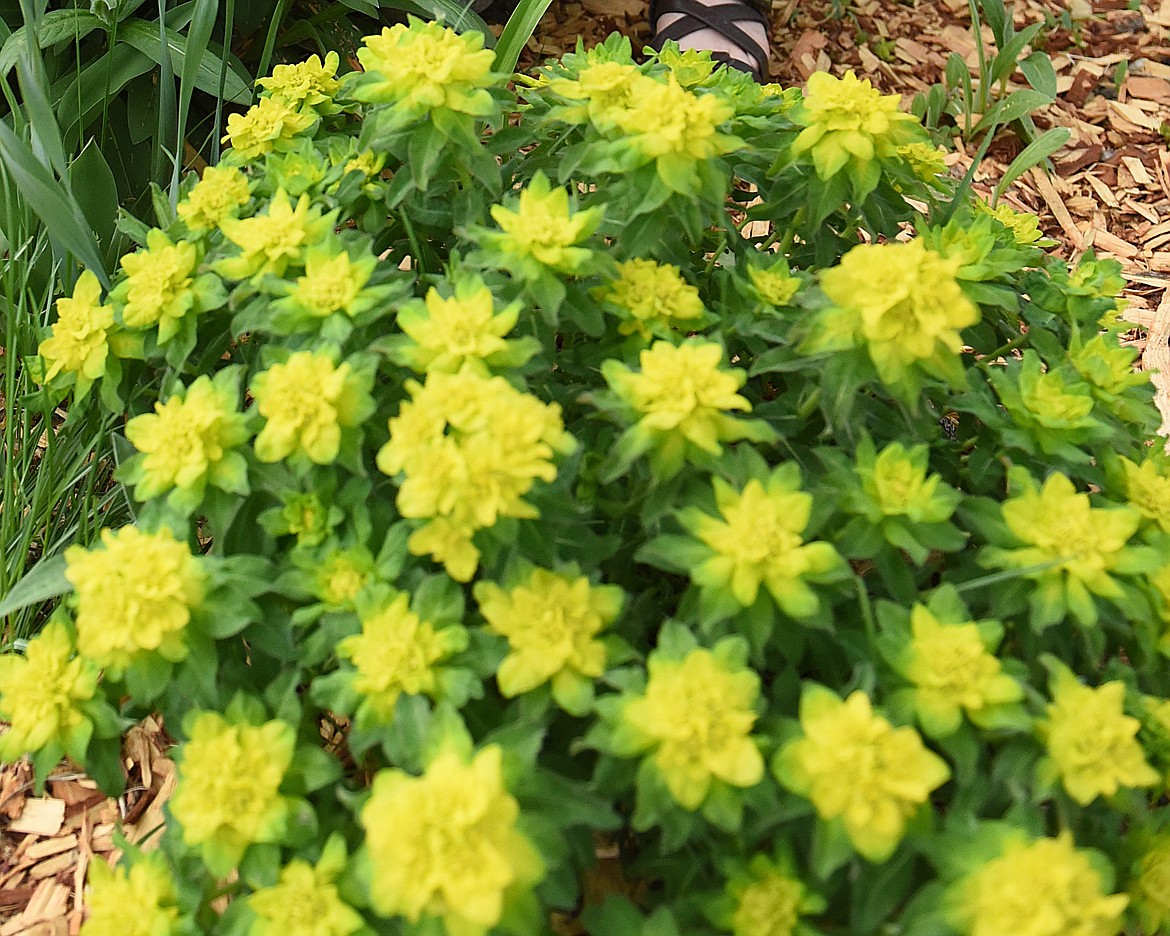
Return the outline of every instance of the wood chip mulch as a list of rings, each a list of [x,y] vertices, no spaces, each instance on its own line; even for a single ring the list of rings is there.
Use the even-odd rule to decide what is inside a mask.
[[[1013,12],[1018,26],[1045,20],[1055,25],[1042,33],[1058,76],[1058,100],[1034,116],[1038,127],[1068,126],[1071,141],[1054,156],[1055,175],[1034,170],[1012,186],[1004,198],[1016,208],[1035,212],[1063,255],[1074,261],[1087,250],[1121,261],[1127,282],[1128,318],[1142,326],[1132,334],[1150,370],[1159,365],[1170,378],[1170,76],[1170,0],[1145,0],[1133,11],[1126,0],[1069,0],[1064,3],[1017,0]],[[116,799],[106,799],[83,773],[66,764],[52,775],[42,796],[34,795],[30,768],[20,764],[0,767],[0,936],[64,936],[78,933],[83,915],[83,886],[88,862],[117,860],[116,828],[131,842],[149,849],[175,782],[175,766],[166,756],[168,741],[160,726],[150,719],[128,732],[124,748],[128,792]],[[948,55],[957,51],[974,71],[977,63],[966,0],[855,0],[835,19],[830,1],[773,0],[773,79],[787,86],[801,85],[814,70],[855,71],[884,91],[902,93],[907,100],[941,80]],[[521,67],[573,49],[579,36],[590,46],[616,30],[629,36],[638,50],[649,40],[645,0],[562,0],[549,10],[528,45]],[[999,136],[974,178],[978,192],[988,197],[1021,145],[1006,132]],[[1158,378],[1158,401],[1170,426],[1170,381]],[[948,160],[956,174],[965,172],[971,156],[959,149]]]

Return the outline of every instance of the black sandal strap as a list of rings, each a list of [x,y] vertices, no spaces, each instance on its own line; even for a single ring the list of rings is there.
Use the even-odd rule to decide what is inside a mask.
[[[752,74],[761,83],[768,70],[768,56],[753,37],[737,25],[746,21],[759,23],[767,30],[770,25],[767,16],[743,0],[737,0],[709,5],[698,0],[652,0],[650,14],[651,23],[656,32],[650,46],[660,51],[666,41],[677,41],[691,35],[703,27],[714,29],[755,60],[756,66],[752,68],[724,53],[713,56],[716,60]],[[656,29],[659,17],[670,13],[681,14],[681,18],[660,30]]]

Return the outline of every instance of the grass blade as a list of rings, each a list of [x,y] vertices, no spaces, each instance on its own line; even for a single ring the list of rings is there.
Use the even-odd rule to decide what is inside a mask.
[[[552,0],[522,0],[509,18],[497,43],[495,65],[496,70],[510,74],[514,72],[522,49],[534,32],[540,20],[551,4]]]

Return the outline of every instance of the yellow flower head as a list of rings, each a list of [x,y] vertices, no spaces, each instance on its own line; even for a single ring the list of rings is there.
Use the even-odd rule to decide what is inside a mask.
[[[295,728],[278,719],[259,726],[229,724],[218,712],[201,712],[193,719],[188,739],[183,746],[178,785],[170,803],[171,813],[182,829],[183,839],[189,846],[199,846],[210,869],[220,877],[236,866],[250,844],[279,841],[286,828],[288,805],[278,790],[292,759],[295,743]]]
[[[135,494],[139,500],[145,501],[175,488],[191,489],[224,480],[234,466],[227,460],[233,449],[249,437],[244,416],[236,410],[238,394],[234,387],[214,384],[209,376],[198,377],[182,394],[154,404],[154,412],[138,416],[126,422],[126,438],[144,455]]]
[[[340,450],[342,429],[360,424],[371,406],[368,393],[347,363],[337,364],[328,352],[299,351],[292,354],[285,363],[273,365],[255,377],[250,389],[259,412],[267,421],[253,444],[257,458],[264,462],[274,462],[293,456],[302,456],[319,465],[330,465],[337,457]]]
[[[1044,369],[1038,355],[1029,350],[1025,355],[1019,374],[1018,401],[1009,395],[1004,398],[1005,406],[1017,420],[1040,427],[1056,430],[1076,430],[1091,427],[1096,423],[1093,417],[1094,401],[1086,386],[1074,383],[1071,387],[1063,372]]]
[[[648,679],[644,694],[627,700],[621,710],[622,727],[641,749],[653,749],[652,761],[673,798],[686,810],[699,809],[716,780],[741,789],[755,786],[764,776],[764,761],[750,733],[757,718],[755,706],[759,696],[759,677],[752,669],[728,659],[726,652],[695,648],[680,659],[668,659],[659,651],[651,653],[648,662]]]
[[[1024,691],[1015,680],[1003,672],[999,659],[988,649],[986,636],[977,623],[943,624],[922,604],[914,604],[911,613],[912,636],[904,673],[915,686],[914,697],[920,720],[929,734],[940,737],[953,733],[959,727],[964,712],[978,723],[991,708],[1022,699]]]
[[[73,645],[64,624],[53,619],[28,644],[24,656],[13,653],[0,654],[0,718],[9,725],[0,738],[0,762],[14,762],[26,753],[37,752],[55,741],[64,749],[74,740],[80,740],[90,726],[76,704],[90,700],[96,691],[97,668],[88,661],[73,655]]]
[[[466,632],[459,626],[439,630],[409,609],[410,599],[407,593],[399,591],[386,600],[375,610],[362,615],[362,634],[345,638],[337,645],[338,656],[352,661],[357,671],[352,688],[365,698],[365,708],[377,723],[385,724],[391,721],[400,694],[436,696],[438,689],[438,663],[466,645]]]
[[[79,379],[96,380],[105,373],[108,350],[108,333],[114,323],[114,311],[112,306],[101,304],[101,285],[94,273],[86,269],[78,278],[71,297],[56,300],[57,319],[52,328],[50,337],[41,342],[38,352],[47,365],[43,382],[47,383],[60,373],[76,374]]]
[[[600,297],[622,310],[626,318],[617,328],[623,334],[639,333],[645,339],[652,334],[666,337],[677,328],[702,317],[704,308],[697,289],[683,278],[678,267],[636,257],[618,265],[618,277],[599,290]]]
[[[239,160],[253,160],[291,142],[294,137],[312,127],[317,119],[315,113],[300,113],[295,104],[278,97],[263,97],[244,114],[232,114],[228,116],[227,133],[220,141],[231,146],[235,158]]]
[[[282,868],[277,883],[256,891],[246,899],[256,918],[249,931],[249,936],[349,936],[364,925],[362,917],[341,899],[334,881],[344,868],[345,860],[344,842],[335,835],[326,844],[316,866],[296,858]]]
[[[121,865],[112,870],[103,858],[99,857],[89,862],[88,881],[85,902],[87,917],[80,930],[81,936],[169,936],[179,914],[174,887],[167,871],[158,863],[148,858],[138,860],[128,869]]]
[[[1053,702],[1047,707],[1047,718],[1039,724],[1049,756],[1065,788],[1071,797],[1084,807],[1099,796],[1111,796],[1123,787],[1147,787],[1159,782],[1159,776],[1148,763],[1136,736],[1140,726],[1139,720],[1124,714],[1125,686],[1121,681],[1108,682],[1095,689],[1084,685],[1067,669],[1060,667],[1055,673],[1052,682]]]
[[[727,892],[733,902],[733,909],[727,926],[735,936],[797,936],[801,915],[818,912],[824,909],[824,901],[808,891],[804,884],[786,869],[761,854],[751,860],[747,873],[734,878],[728,883]]]
[[[216,265],[216,271],[227,278],[239,280],[262,274],[283,275],[291,264],[301,264],[305,248],[315,245],[332,232],[336,212],[323,216],[313,207],[309,195],[302,195],[294,208],[287,194],[279,189],[273,196],[266,213],[244,219],[226,218],[219,225],[226,238],[240,248],[240,255],[220,260]]]
[[[198,255],[195,245],[184,241],[172,243],[165,233],[153,228],[147,235],[147,249],[128,254],[121,259],[121,265],[128,277],[115,291],[116,298],[125,302],[121,312],[124,325],[133,328],[145,328],[158,325],[160,343],[165,341],[177,331],[179,321],[194,305],[194,295],[191,288]]]
[[[554,113],[561,119],[571,123],[583,123],[589,121],[603,130],[614,127],[617,114],[626,112],[632,103],[635,85],[640,73],[636,66],[624,62],[607,61],[590,64],[581,69],[575,79],[559,78],[549,81],[549,89],[563,97],[584,102],[584,106],[569,106],[558,108]]]
[[[1141,513],[1130,507],[1093,508],[1088,494],[1078,493],[1069,478],[1059,473],[1051,474],[1040,489],[1022,472],[1013,475],[1013,481],[1023,482],[1021,493],[1003,502],[1002,509],[1005,524],[1022,546],[1014,549],[987,549],[986,563],[997,567],[1022,569],[1022,574],[1062,593],[1067,606],[1082,622],[1092,624],[1098,615],[1091,594],[1115,599],[1123,594],[1112,573],[1122,568],[1127,543],[1141,524]]]
[[[743,143],[740,139],[719,132],[718,128],[734,115],[734,104],[716,93],[696,94],[681,87],[673,74],[663,81],[640,74],[633,78],[626,105],[609,109],[605,116],[628,141],[633,148],[649,160],[667,157],[693,162],[718,157],[741,147]]]
[[[924,445],[908,449],[896,441],[888,445],[879,453],[863,461],[859,458],[858,471],[864,493],[883,517],[903,516],[915,523],[936,523],[946,521],[953,513],[958,503],[958,495],[944,483],[938,474],[929,474],[929,448]]]
[[[454,373],[463,369],[471,369],[486,376],[487,368],[484,362],[507,351],[511,344],[504,338],[516,326],[521,306],[516,302],[496,313],[493,294],[480,278],[474,277],[457,282],[453,296],[444,297],[432,286],[423,300],[413,300],[402,304],[397,315],[397,323],[411,343],[402,354],[402,362],[417,372],[433,372]]]
[[[116,531],[102,530],[101,537],[103,547],[90,550],[75,545],[66,549],[66,577],[75,589],[77,640],[79,653],[103,667],[119,670],[131,664],[138,653],[156,653],[168,661],[182,660],[187,654],[184,632],[191,618],[191,611],[202,601],[205,576],[199,558],[192,555],[186,543],[178,540],[166,529],[150,534],[130,525]]]
[[[843,560],[829,543],[804,541],[803,532],[808,524],[813,503],[812,496],[800,490],[801,478],[795,466],[782,466],[771,473],[763,484],[754,478],[738,491],[716,476],[713,482],[719,517],[714,517],[695,509],[682,514],[683,525],[710,550],[713,556],[690,570],[691,579],[704,588],[726,590],[745,608],[755,603],[762,584],[785,614],[799,618],[814,614],[821,603],[805,579],[820,580],[844,569]]]
[[[979,310],[963,293],[955,277],[959,260],[945,258],[927,248],[920,239],[904,243],[864,244],[850,249],[836,266],[821,273],[821,288],[842,316],[832,321],[846,323],[854,342],[864,343],[882,381],[890,385],[901,381],[912,366],[953,358],[964,346],[959,331],[979,321]]]
[[[559,187],[553,188],[543,173],[538,172],[529,185],[521,191],[516,212],[497,204],[490,207],[490,213],[504,234],[493,239],[500,250],[522,260],[529,258],[544,267],[564,273],[574,273],[593,256],[591,249],[574,246],[587,237],[596,229],[603,215],[601,208],[571,212],[567,190]]]
[[[768,268],[751,265],[747,268],[749,281],[759,296],[770,305],[778,308],[788,305],[801,286],[800,279],[790,274],[785,263]]]
[[[897,146],[896,152],[907,164],[914,175],[921,180],[927,182],[933,182],[937,177],[946,173],[947,169],[944,157],[945,151],[928,142],[915,142]]]
[[[978,212],[988,215],[1004,225],[1010,233],[1018,246],[1034,246],[1045,237],[1039,227],[1039,219],[1035,214],[1016,211],[1003,202],[993,207],[981,199],[976,199],[975,207]]]
[[[328,52],[324,62],[315,53],[304,62],[293,64],[281,64],[274,67],[271,76],[259,79],[256,83],[264,89],[270,97],[277,98],[299,110],[311,109],[331,101],[340,86],[336,76],[339,60],[338,52]]]
[[[1140,352],[1134,347],[1121,344],[1115,334],[1096,334],[1086,342],[1074,341],[1068,357],[1078,374],[1097,391],[1096,395],[1107,398],[1126,394],[1132,387],[1144,387],[1150,385],[1150,375],[1148,371],[1135,369],[1135,363]]]
[[[1170,532],[1170,477],[1159,470],[1159,464],[1152,459],[1145,460],[1140,466],[1126,458],[1122,457],[1121,461],[1124,469],[1127,501],[1147,519],[1154,522],[1163,532]]]
[[[377,176],[382,172],[386,159],[386,154],[376,153],[371,150],[365,150],[357,156],[351,158],[344,164],[344,173],[357,171],[369,177]]]
[[[377,465],[385,475],[403,475],[396,502],[402,516],[432,521],[414,533],[407,546],[414,555],[431,555],[446,564],[448,573],[461,582],[472,578],[479,556],[470,539],[475,530],[493,526],[501,516],[532,518],[537,512],[522,499],[538,479],[549,483],[555,479],[554,453],[571,451],[574,441],[564,430],[560,408],[515,389],[502,377],[487,378],[467,371],[456,374],[429,373],[424,386],[409,380],[406,385],[411,397],[389,423],[390,439],[377,455]]]
[[[984,864],[957,884],[955,913],[966,936],[1002,936],[1007,933],[1022,936],[1115,936],[1122,928],[1122,914],[1128,902],[1125,895],[1103,895],[1101,877],[1086,853],[1075,849],[1071,836],[1065,831],[1056,838],[1043,838],[1030,842],[1023,840],[1011,841],[1000,856]]]
[[[365,548],[335,549],[316,565],[315,582],[315,594],[323,602],[331,607],[353,610],[355,599],[361,591],[375,579],[375,563],[372,555]]]
[[[1129,894],[1133,906],[1145,932],[1153,933],[1163,931],[1170,922],[1170,836],[1163,835],[1150,842],[1137,861],[1136,873],[1131,880]]]
[[[640,353],[640,371],[634,371],[616,360],[606,360],[602,366],[602,372],[611,389],[637,415],[636,432],[648,438],[651,447],[685,448],[688,444],[712,455],[722,452],[721,442],[737,437],[738,424],[729,411],[751,411],[750,402],[736,392],[746,380],[746,373],[740,369],[720,370],[724,349],[718,344],[695,340],[677,346],[667,341],[658,341]]]
[[[782,784],[811,800],[823,820],[840,820],[855,849],[872,862],[882,862],[892,854],[903,837],[907,821],[929,798],[930,794],[951,776],[947,763],[924,746],[918,733],[911,727],[895,727],[872,710],[869,697],[858,689],[844,701],[824,687],[809,685],[800,701],[800,720],[804,735],[784,745],[772,765]]]
[[[425,914],[443,920],[449,932],[479,936],[498,924],[503,914],[505,891],[514,886],[532,884],[544,874],[540,859],[529,842],[515,829],[520,807],[503,785],[500,748],[493,744],[478,752],[468,764],[448,750],[434,759],[417,778],[397,769],[381,770],[374,778],[372,795],[360,813],[372,866],[371,900],[376,911],[387,916],[400,915],[415,923]]]
[[[249,182],[241,171],[233,167],[221,166],[209,166],[184,200],[176,205],[176,212],[191,232],[198,233],[217,228],[224,219],[234,216],[235,212],[250,200]]]
[[[308,248],[305,255],[305,275],[298,277],[290,296],[293,303],[321,319],[338,311],[351,316],[356,313],[356,304],[376,265],[373,256],[355,262],[347,251],[320,246]]]
[[[506,591],[491,582],[478,582],[474,588],[475,597],[490,629],[507,638],[510,650],[497,671],[497,680],[503,697],[512,698],[551,681],[554,697],[566,708],[572,707],[581,690],[604,672],[606,657],[604,644],[594,638],[615,619],[622,608],[623,593],[617,586],[592,586],[587,578],[534,569],[524,583]]]
[[[393,104],[408,116],[417,117],[441,108],[477,116],[487,116],[495,106],[487,89],[497,83],[499,76],[491,70],[496,53],[483,47],[483,34],[475,30],[460,33],[434,22],[425,22],[410,16],[408,25],[398,24],[383,29],[380,35],[367,37],[356,55],[369,76],[356,87],[355,95],[359,100]]]
[[[828,180],[853,160],[861,169],[873,161],[896,155],[898,146],[916,141],[918,127],[915,118],[899,111],[900,98],[898,94],[884,95],[872,87],[868,79],[860,80],[850,70],[840,80],[827,72],[815,72],[808,79],[803,106],[794,112],[793,119],[804,128],[791,147],[794,155],[808,152],[820,178]]]

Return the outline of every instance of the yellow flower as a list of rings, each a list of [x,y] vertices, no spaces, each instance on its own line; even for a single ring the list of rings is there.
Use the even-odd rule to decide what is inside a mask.
[[[1101,877],[1086,853],[1076,850],[1070,834],[1064,831],[1056,838],[1042,838],[1031,842],[1018,840],[1010,842],[1000,856],[986,863],[963,879],[957,887],[956,913],[966,936],[1114,936],[1122,929],[1122,914],[1128,902],[1125,895],[1103,895]]]
[[[347,362],[337,364],[328,352],[299,351],[292,354],[285,363],[273,365],[254,378],[251,389],[258,411],[267,421],[254,442],[256,457],[263,462],[274,462],[293,456],[302,456],[319,465],[329,465],[338,457],[343,429],[359,425],[373,406],[368,394]]]
[[[820,179],[829,179],[853,161],[860,173],[873,161],[896,155],[898,146],[915,141],[918,128],[915,118],[899,111],[900,95],[883,95],[872,87],[868,79],[860,80],[849,70],[841,80],[826,72],[815,72],[808,79],[803,106],[794,112],[793,119],[804,128],[792,145],[793,155],[809,152]]]
[[[785,263],[769,268],[763,268],[752,265],[748,266],[748,276],[751,284],[762,299],[773,307],[787,306],[801,286],[800,279],[790,274]]]
[[[301,264],[304,248],[316,244],[332,231],[335,212],[323,216],[313,207],[309,195],[301,195],[294,210],[288,195],[279,189],[273,196],[266,213],[244,219],[227,218],[222,221],[220,227],[227,239],[242,249],[240,255],[220,260],[214,268],[227,278],[239,280],[266,273],[282,276],[290,264]]]
[[[993,207],[981,199],[975,199],[975,207],[978,212],[988,215],[1004,225],[1011,234],[1018,246],[1033,246],[1045,237],[1039,227],[1039,219],[1034,213],[1017,212],[1005,203],[1000,203]]]
[[[812,496],[800,490],[800,472],[792,465],[775,469],[763,483],[751,478],[740,492],[718,477],[712,479],[720,517],[714,517],[695,509],[681,513],[682,524],[714,554],[690,570],[692,580],[704,588],[726,590],[745,608],[755,603],[762,584],[783,611],[794,618],[807,617],[815,613],[821,602],[805,580],[823,581],[844,570],[844,562],[832,546],[824,542],[804,542],[803,533],[808,524],[813,503]]]
[[[430,555],[446,564],[449,575],[466,582],[474,572],[479,553],[469,541],[475,530],[494,526],[500,516],[531,518],[538,514],[523,498],[537,480],[549,482],[555,479],[554,453],[570,451],[575,443],[563,428],[560,408],[515,389],[502,377],[486,378],[471,372],[448,374],[431,372],[422,386],[412,380],[405,383],[411,397],[389,423],[390,439],[377,455],[377,467],[389,476],[404,475],[395,503],[404,517],[432,521],[414,533],[407,546],[414,555]]]
[[[557,108],[554,112],[555,116],[570,123],[581,123],[590,121],[604,131],[615,125],[616,115],[625,112],[632,103],[636,80],[641,75],[637,67],[627,63],[612,61],[592,63],[581,69],[575,79],[559,78],[549,81],[549,89],[555,93],[572,100],[581,100],[585,102],[584,107],[568,106]]]
[[[947,763],[926,748],[917,732],[911,727],[895,727],[873,711],[867,694],[857,689],[844,701],[823,687],[809,685],[800,701],[800,720],[804,736],[787,743],[777,755],[772,767],[783,785],[811,800],[823,820],[840,820],[855,849],[872,862],[882,862],[890,856],[902,840],[907,821],[951,775]]]
[[[944,157],[945,151],[928,142],[915,142],[896,146],[896,152],[907,164],[914,175],[922,181],[931,182],[935,180],[937,176],[946,174],[947,169]]]
[[[698,95],[682,88],[673,74],[668,75],[666,82],[640,74],[634,78],[624,107],[613,107],[605,115],[626,138],[634,149],[650,160],[666,158],[669,166],[676,161],[694,162],[720,156],[742,147],[741,139],[719,132],[718,127],[734,115],[734,105],[720,95],[712,93]]]
[[[322,602],[335,608],[353,610],[355,597],[375,579],[375,566],[373,557],[365,548],[335,549],[316,565],[315,580],[315,594]]]
[[[290,296],[292,302],[315,316],[323,318],[336,312],[342,312],[351,316],[356,312],[355,305],[377,263],[371,256],[355,263],[344,248],[335,254],[332,248],[324,247],[310,247],[305,254],[305,274],[297,279]]]
[[[1138,859],[1136,873],[1131,880],[1129,894],[1132,904],[1145,932],[1154,933],[1163,931],[1170,922],[1170,836],[1162,835],[1151,842]]]
[[[362,917],[341,899],[334,881],[345,867],[345,850],[343,840],[337,835],[330,837],[317,864],[313,866],[301,859],[294,859],[282,868],[276,884],[258,890],[245,899],[257,918],[248,931],[248,936],[348,936],[365,925]]]
[[[620,587],[591,585],[587,578],[534,569],[525,582],[506,591],[491,582],[478,582],[473,592],[490,629],[507,638],[510,651],[498,668],[497,679],[502,696],[510,699],[551,681],[554,698],[566,709],[576,709],[589,700],[580,697],[605,670],[605,646],[594,638],[619,615],[624,597]]]
[[[352,158],[345,163],[343,172],[347,173],[357,171],[369,177],[381,175],[386,159],[385,154],[377,154],[370,150],[365,150],[357,156]]]
[[[1023,547],[1010,549],[990,548],[985,551],[985,564],[995,567],[1020,569],[1023,576],[1041,583],[1045,594],[1087,624],[1095,622],[1098,614],[1091,595],[1113,598],[1122,597],[1122,590],[1113,575],[1131,570],[1128,542],[1140,525],[1142,515],[1130,507],[1092,508],[1088,494],[1077,492],[1072,482],[1064,474],[1052,473],[1039,490],[1027,474],[1013,473],[1013,481],[1022,484],[1024,490],[1002,503],[1002,514],[1008,529]]]
[[[291,724],[276,719],[259,726],[229,724],[218,712],[202,712],[193,718],[187,741],[183,744],[178,786],[170,802],[170,812],[181,827],[185,844],[200,847],[205,863],[218,876],[224,876],[238,864],[249,844],[278,841],[285,832],[289,804],[278,791],[295,749],[295,731]]]
[[[154,228],[147,234],[147,249],[128,254],[121,259],[121,266],[128,278],[114,290],[114,297],[125,302],[121,312],[123,324],[132,328],[145,328],[158,325],[160,343],[169,339],[178,329],[178,321],[192,309],[195,298],[191,288],[198,255],[195,245],[182,241],[173,244],[165,233]]]
[[[108,333],[114,323],[114,311],[112,306],[101,304],[101,285],[94,273],[86,269],[78,278],[71,297],[56,300],[57,319],[52,328],[50,337],[41,342],[38,352],[47,365],[43,383],[47,383],[60,373],[76,374],[78,378],[93,381],[101,377],[105,372],[108,353]]]
[[[824,909],[824,901],[809,892],[802,882],[763,855],[756,855],[749,864],[748,873],[730,880],[727,890],[734,907],[727,926],[735,936],[797,936],[801,916],[807,913],[815,913]]]
[[[594,255],[591,249],[573,246],[590,235],[600,222],[604,212],[599,208],[571,212],[567,190],[559,187],[553,188],[545,175],[539,171],[529,185],[520,192],[517,210],[513,211],[500,205],[492,205],[489,212],[504,234],[487,240],[502,251],[522,260],[529,258],[544,267],[564,273],[574,273]]]
[[[759,696],[759,678],[753,670],[727,659],[726,653],[696,647],[680,659],[668,659],[660,652],[652,652],[648,661],[648,681],[643,695],[627,700],[621,709],[622,726],[639,749],[653,749],[652,760],[673,798],[687,810],[699,809],[716,780],[741,789],[755,786],[764,776],[764,761],[750,733],[757,718],[754,708]]]
[[[1152,459],[1145,460],[1140,466],[1122,456],[1121,461],[1124,469],[1126,488],[1126,498],[1129,504],[1137,509],[1145,518],[1154,522],[1165,532],[1170,532],[1170,478],[1159,470],[1159,465]]]
[[[0,761],[14,762],[26,753],[36,752],[55,742],[63,748],[73,747],[73,741],[87,741],[90,724],[77,704],[92,698],[96,690],[97,670],[89,661],[73,656],[73,645],[64,624],[58,620],[52,620],[28,644],[23,656],[12,653],[0,654],[0,719],[7,723],[7,729],[0,736]]]
[[[396,769],[384,769],[374,777],[373,792],[360,814],[372,866],[371,899],[375,910],[385,916],[401,915],[414,924],[424,915],[442,919],[449,933],[479,936],[498,924],[503,914],[505,891],[514,886],[529,885],[540,879],[544,871],[532,845],[515,829],[520,807],[503,786],[500,747],[492,745],[482,749],[468,764],[447,750],[433,760],[418,778]]]
[[[238,393],[235,387],[222,383],[218,386],[205,374],[198,378],[182,393],[154,405],[154,412],[138,416],[128,421],[125,428],[126,437],[144,457],[137,475],[135,495],[139,501],[149,500],[173,488],[200,489],[208,482],[233,490],[240,489],[246,469],[239,454],[231,452],[248,438],[245,417],[236,410]]]
[[[450,373],[469,368],[487,376],[485,361],[508,350],[509,344],[504,337],[516,326],[521,306],[515,302],[496,314],[493,295],[481,279],[475,277],[457,282],[454,296],[444,297],[432,286],[423,299],[403,303],[397,314],[397,324],[412,343],[399,355],[400,361],[418,372],[436,371]]]
[[[310,109],[331,101],[341,84],[335,77],[339,63],[338,52],[327,52],[324,63],[315,53],[304,62],[293,64],[281,64],[274,67],[271,76],[259,79],[256,83],[265,89],[269,96],[277,98],[299,110]]]
[[[659,340],[639,354],[640,371],[634,371],[617,360],[606,360],[602,365],[602,373],[611,389],[636,414],[637,422],[632,432],[642,440],[641,448],[662,448],[665,462],[680,464],[688,445],[717,456],[722,450],[721,442],[742,437],[741,425],[727,413],[734,410],[751,411],[750,402],[736,392],[746,380],[746,372],[736,369],[727,371],[719,369],[724,349],[716,343],[693,340],[678,346]]]
[[[139,859],[128,869],[121,865],[112,870],[102,857],[95,857],[88,865],[88,885],[85,898],[87,917],[80,930],[81,936],[167,936],[175,931],[175,922],[179,914],[174,887],[167,871],[152,859]]]
[[[1094,689],[1080,683],[1070,671],[1062,667],[1054,674],[1052,682],[1053,702],[1047,707],[1047,719],[1039,724],[1048,753],[1068,794],[1084,807],[1100,795],[1111,796],[1123,787],[1146,787],[1157,783],[1160,778],[1147,762],[1136,736],[1140,726],[1139,720],[1124,714],[1125,686],[1121,681],[1108,682]]]
[[[355,95],[359,100],[394,104],[408,116],[416,117],[436,109],[443,108],[476,116],[486,116],[494,110],[494,103],[486,88],[492,87],[500,76],[491,71],[496,53],[483,47],[483,34],[473,29],[461,34],[434,22],[425,22],[410,16],[408,25],[398,24],[383,29],[380,35],[367,37],[356,55],[370,78],[356,85]]]
[[[246,204],[250,200],[249,182],[241,171],[233,167],[220,167],[210,166],[205,169],[201,178],[191,190],[185,199],[178,203],[175,210],[189,230],[197,233],[217,228],[224,219],[234,216],[237,209]]]
[[[985,634],[976,623],[943,624],[922,604],[914,604],[911,613],[912,638],[904,673],[915,686],[914,697],[920,720],[929,734],[940,737],[953,733],[960,725],[964,710],[978,725],[986,713],[994,707],[1023,699],[1023,690],[1015,680],[1003,672],[999,659],[989,651]]]
[[[77,639],[79,654],[106,668],[120,670],[131,664],[139,653],[156,653],[170,662],[183,659],[187,654],[184,632],[190,620],[192,610],[202,601],[205,576],[199,558],[192,555],[186,543],[178,540],[166,529],[150,534],[131,525],[115,531],[103,530],[100,536],[104,547],[88,550],[76,545],[66,549],[66,577],[75,589]]]
[[[379,724],[391,722],[400,694],[436,696],[438,690],[437,663],[466,645],[466,633],[460,626],[436,630],[431,622],[423,620],[409,608],[410,596],[403,591],[394,594],[376,610],[362,616],[362,633],[341,640],[337,648],[338,656],[352,661],[357,671],[352,688],[365,698],[365,709]]]
[[[905,516],[915,523],[932,523],[946,521],[954,511],[958,501],[952,489],[948,488],[937,474],[928,475],[928,446],[916,446],[909,449],[897,442],[888,445],[872,459],[872,465],[858,466],[863,489],[884,516]]]
[[[979,309],[964,295],[955,277],[960,260],[944,258],[927,248],[920,239],[906,243],[864,244],[850,249],[836,266],[821,273],[821,287],[839,315],[824,320],[836,333],[824,337],[830,340],[864,344],[882,382],[889,384],[899,383],[914,365],[945,367],[964,346],[959,331],[979,321]],[[849,334],[838,334],[847,327]]]
[[[701,318],[705,310],[697,289],[683,278],[678,267],[646,259],[636,258],[618,265],[618,277],[599,290],[600,297],[621,309],[629,318],[617,326],[622,334],[639,333],[644,339],[653,334],[667,336],[682,323]]]
[[[252,160],[271,152],[279,146],[286,144],[295,136],[309,129],[316,121],[316,115],[309,113],[301,113],[288,101],[275,97],[263,97],[243,115],[232,113],[228,118],[226,135],[220,140],[232,148],[235,158],[242,160]]]

